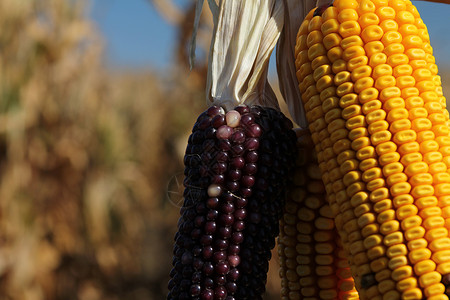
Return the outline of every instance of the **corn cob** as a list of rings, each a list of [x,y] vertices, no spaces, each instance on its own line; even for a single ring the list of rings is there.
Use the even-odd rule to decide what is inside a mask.
[[[299,29],[295,52],[298,82],[303,104],[317,155],[329,204],[335,216],[335,224],[349,258],[351,272],[361,299],[447,299],[450,269],[449,255],[450,201],[450,144],[448,114],[427,30],[416,8],[407,0],[337,0],[323,11],[311,10]]]
[[[280,112],[274,109],[255,106],[240,105],[226,113],[222,107],[212,106],[200,115],[189,138],[185,159],[184,202],[175,241],[173,267],[169,284],[169,299],[261,299],[264,292],[269,260],[279,231],[278,223],[282,213],[291,164],[295,154],[295,134],[292,130],[292,123]]]
[[[280,222],[280,235],[278,239],[278,252],[280,260],[280,275],[282,279],[282,299],[348,299],[359,299],[350,271],[347,257],[335,228],[332,211],[326,200],[325,188],[321,178],[321,172],[318,166],[309,132],[300,128],[297,132],[298,139],[297,146],[298,153],[294,175],[293,185],[287,198],[284,215]]]

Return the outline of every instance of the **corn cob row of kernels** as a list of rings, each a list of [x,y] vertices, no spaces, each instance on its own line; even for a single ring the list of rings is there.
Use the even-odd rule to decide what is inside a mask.
[[[339,240],[334,224],[332,211],[326,200],[325,188],[321,178],[321,173],[314,154],[312,142],[308,130],[298,130],[298,154],[294,182],[286,202],[284,215],[280,223],[280,235],[278,241],[278,248],[281,268],[280,273],[282,280],[282,299],[358,299],[358,298],[345,253]]]

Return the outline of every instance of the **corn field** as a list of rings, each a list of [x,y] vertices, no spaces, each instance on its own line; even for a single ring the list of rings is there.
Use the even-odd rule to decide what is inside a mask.
[[[0,299],[33,300],[161,299],[165,298],[171,265],[173,240],[179,213],[184,151],[189,133],[197,115],[205,109],[205,71],[200,67],[190,73],[187,64],[174,63],[175,67],[164,76],[152,71],[107,71],[104,61],[104,43],[101,35],[86,15],[87,2],[64,0],[34,0],[30,1],[0,0]],[[275,248],[270,267],[266,299],[279,299],[280,282]],[[185,42],[193,20],[181,23],[180,38]],[[188,57],[180,50],[173,61]],[[444,78],[450,71],[440,70]],[[193,18],[192,11],[187,11],[186,16]]]

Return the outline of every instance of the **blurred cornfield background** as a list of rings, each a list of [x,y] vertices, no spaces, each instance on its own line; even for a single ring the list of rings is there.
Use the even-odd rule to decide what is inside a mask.
[[[103,39],[88,16],[89,2],[68,0],[0,0],[0,299],[31,300],[164,299],[172,258],[173,239],[179,214],[181,177],[183,169],[182,160],[187,139],[196,117],[205,107],[206,55],[200,56],[193,70],[189,71],[187,50],[193,22],[194,2],[183,11],[175,11],[162,0],[153,3],[167,20],[178,28],[177,45],[172,64],[164,73],[152,70],[110,70],[105,67]],[[274,252],[269,277],[267,299],[279,299],[278,263]],[[207,16],[201,21],[199,47],[207,52],[210,21]]]

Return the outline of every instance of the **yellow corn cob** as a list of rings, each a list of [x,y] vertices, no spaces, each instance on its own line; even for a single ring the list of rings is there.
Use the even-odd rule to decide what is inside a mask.
[[[296,163],[294,186],[291,191],[286,202],[284,215],[280,224],[280,235],[278,241],[278,248],[281,268],[280,273],[282,280],[282,299],[359,299],[349,267],[346,253],[342,250],[342,245],[336,232],[331,209],[326,200],[325,189],[321,179],[321,172],[315,158],[312,142],[308,130],[297,130],[298,142],[298,157]]]
[[[450,274],[450,173],[450,155],[449,118],[427,30],[417,10],[409,0],[337,0],[320,15],[314,15],[314,10],[309,13],[299,29],[295,51],[297,74],[303,104],[320,166],[329,204],[335,215],[335,223],[345,251],[349,254],[350,267],[360,299],[448,299],[445,290],[447,282],[441,283],[442,275]]]

